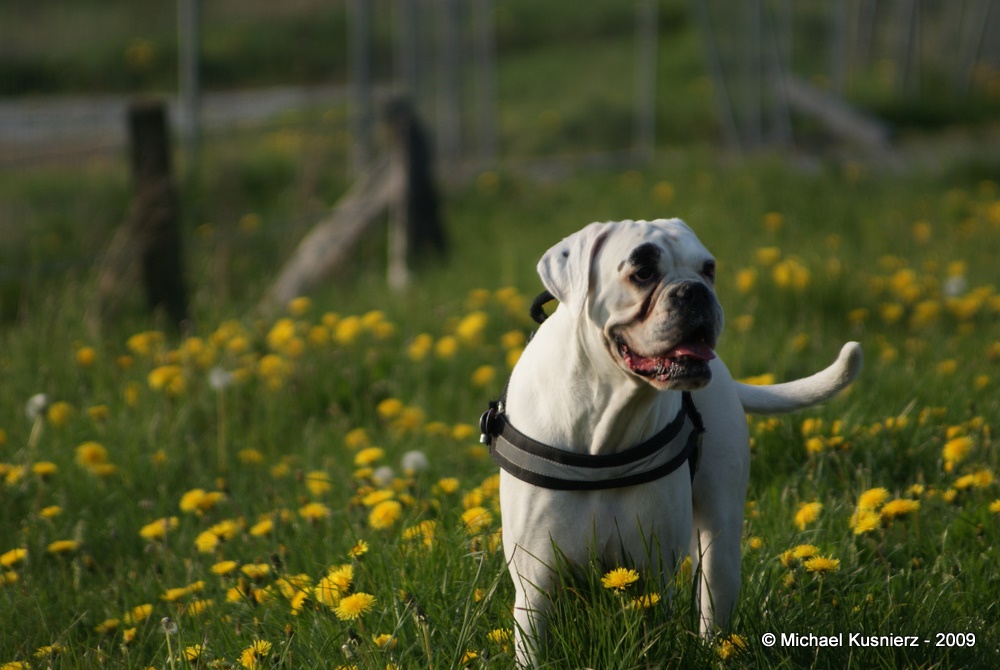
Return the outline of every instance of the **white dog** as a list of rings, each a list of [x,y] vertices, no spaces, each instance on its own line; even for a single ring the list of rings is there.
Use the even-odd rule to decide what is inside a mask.
[[[740,589],[741,541],[750,456],[746,412],[771,413],[800,409],[828,399],[848,385],[861,369],[860,346],[848,342],[833,365],[809,378],[763,388],[736,383],[713,351],[724,323],[714,287],[715,261],[685,222],[670,220],[593,223],[550,249],[538,263],[538,272],[548,292],[561,304],[537,331],[514,369],[500,404],[483,417],[484,437],[501,467],[500,492],[504,549],[515,588],[516,651],[519,664],[528,665],[544,641],[557,551],[574,564],[586,564],[593,551],[609,565],[661,571],[661,583],[668,584],[688,551],[698,580],[701,633],[709,635],[727,626]]]

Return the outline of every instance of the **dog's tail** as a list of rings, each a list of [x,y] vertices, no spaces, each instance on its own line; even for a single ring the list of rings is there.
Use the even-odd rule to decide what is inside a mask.
[[[836,361],[828,367],[808,377],[780,384],[759,386],[737,383],[738,396],[746,412],[760,414],[774,414],[794,411],[805,408],[830,399],[850,384],[861,370],[863,357],[860,345],[856,342],[848,342],[843,347]]]

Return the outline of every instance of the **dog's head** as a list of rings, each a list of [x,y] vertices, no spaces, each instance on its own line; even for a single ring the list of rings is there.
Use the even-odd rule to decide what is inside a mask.
[[[715,260],[689,227],[679,219],[650,221],[627,221],[591,224],[553,247],[541,258],[537,269],[545,286],[565,308],[575,313],[582,327],[594,329],[608,355],[612,358],[623,373],[662,390],[694,390],[706,386],[711,378],[709,362],[723,326],[723,315],[714,290]]]

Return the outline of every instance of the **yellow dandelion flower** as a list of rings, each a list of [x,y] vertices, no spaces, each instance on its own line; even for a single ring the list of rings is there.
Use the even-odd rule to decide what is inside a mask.
[[[437,521],[428,519],[420,522],[419,524],[406,528],[403,532],[402,536],[404,540],[422,540],[423,544],[428,547],[432,546],[437,527]]]
[[[458,339],[464,343],[470,345],[474,345],[480,341],[484,330],[488,323],[489,317],[485,312],[476,310],[470,313],[460,320],[455,329],[455,334]]]
[[[287,309],[291,315],[297,317],[302,317],[310,311],[312,304],[310,298],[306,297],[296,297],[287,303]]]
[[[433,493],[440,494],[449,495],[454,493],[459,489],[460,483],[458,479],[453,477],[445,477],[438,481],[433,488]]]
[[[92,469],[96,466],[107,463],[108,453],[105,447],[97,442],[89,441],[83,443],[76,447],[75,454],[75,460],[78,465],[86,469]]]
[[[333,325],[334,338],[341,346],[348,346],[354,343],[361,333],[363,326],[360,318],[354,315],[350,315],[339,319]]]
[[[771,211],[764,214],[762,219],[764,227],[768,232],[774,233],[780,230],[784,222],[784,216],[779,212]]]
[[[311,523],[317,522],[329,517],[332,513],[329,507],[322,503],[314,502],[302,506],[299,510],[299,515]]]
[[[989,512],[1000,514],[1000,498],[990,503],[989,508]]]
[[[398,521],[402,514],[402,506],[397,500],[386,500],[376,505],[369,514],[368,523],[373,529],[380,530],[389,528]]]
[[[211,492],[207,492],[199,488],[190,490],[183,495],[179,504],[181,511],[201,516],[207,511],[211,510],[220,501],[225,498],[225,494],[219,491]]]
[[[513,640],[513,633],[511,629],[502,628],[498,628],[490,631],[487,635],[487,640],[493,645],[505,651],[508,650]]]
[[[433,337],[427,333],[421,333],[415,337],[409,345],[407,351],[408,356],[412,361],[417,362],[424,360],[430,353],[433,347]]]
[[[776,247],[763,247],[756,250],[755,254],[755,258],[758,264],[768,267],[774,265],[781,257],[781,251]]]
[[[404,403],[400,399],[390,397],[379,402],[376,406],[376,411],[379,417],[385,420],[390,420],[397,417],[402,411],[404,407]]]
[[[59,555],[72,553],[76,551],[80,548],[81,544],[79,541],[73,540],[59,540],[50,543],[47,548],[48,553],[55,555]]]
[[[86,409],[86,412],[89,417],[96,422],[104,421],[108,419],[110,415],[110,410],[108,406],[103,404],[101,405],[95,405]]]
[[[239,567],[238,561],[229,560],[225,560],[216,563],[210,567],[210,571],[214,574],[221,576],[229,574]]]
[[[601,580],[602,586],[607,589],[613,589],[619,591],[623,591],[639,579],[638,573],[634,570],[626,568],[615,568],[604,575]]]
[[[159,519],[143,526],[139,532],[141,537],[148,540],[160,540],[164,538],[168,532],[176,529],[179,525],[179,519],[175,516]]]
[[[332,481],[330,476],[326,471],[310,471],[305,477],[305,485],[314,496],[319,496],[331,490],[332,488]]]
[[[882,507],[880,512],[883,518],[888,520],[907,515],[916,512],[920,507],[920,500],[896,499],[888,502]]]
[[[343,593],[336,583],[328,575],[319,580],[315,586],[311,589],[312,595],[316,603],[332,608],[336,607],[342,597]]]
[[[385,457],[385,451],[379,447],[367,447],[361,450],[355,455],[354,466],[361,467],[369,466]]]
[[[16,548],[7,551],[0,555],[0,567],[7,568],[15,567],[23,562],[27,559],[28,553],[27,548]]]
[[[259,521],[250,528],[248,532],[251,536],[258,537],[262,537],[268,535],[274,531],[274,521],[270,518],[264,518]]]
[[[147,377],[147,383],[152,390],[160,391],[164,391],[174,395],[178,394],[184,391],[185,387],[185,382],[183,374],[183,369],[178,365],[171,364],[157,367],[150,372]]]
[[[396,495],[395,491],[388,489],[379,489],[368,493],[361,498],[361,503],[366,507],[374,507],[380,503],[385,501],[394,499]]]
[[[384,633],[382,634],[377,634],[372,637],[374,643],[379,649],[391,651],[397,646],[397,640],[393,635]]]
[[[243,650],[240,656],[240,664],[248,670],[257,670],[268,666],[267,660],[270,654],[272,646],[270,642],[262,640],[256,640],[248,647]]]
[[[304,590],[300,590],[294,594],[290,600],[290,610],[293,615],[297,616],[305,607],[310,601],[310,591]]]
[[[875,530],[880,526],[881,520],[881,515],[874,510],[869,508],[861,507],[851,519],[851,526],[855,535],[860,535]]]
[[[259,450],[252,448],[243,448],[237,453],[237,457],[240,462],[245,465],[254,465],[263,463],[265,459],[263,455]]]
[[[718,656],[723,660],[727,660],[748,648],[747,642],[745,638],[735,633],[720,639],[717,649]]]
[[[982,489],[987,488],[994,483],[994,474],[988,469],[984,468],[976,471],[972,474],[974,487]]]
[[[632,609],[643,610],[647,610],[656,606],[661,600],[660,594],[656,593],[649,593],[634,599],[629,603],[628,607]]]
[[[816,521],[823,507],[822,503],[818,502],[813,502],[809,503],[801,503],[794,519],[794,523],[800,530],[804,530],[806,526]]]
[[[82,367],[91,367],[97,358],[97,352],[93,347],[87,346],[82,346],[75,351],[75,359],[78,365]]]
[[[345,593],[350,590],[353,583],[354,575],[354,570],[352,564],[346,564],[330,568],[326,576],[329,585],[341,593]]]
[[[889,498],[889,491],[881,487],[875,487],[864,492],[859,496],[858,503],[858,508],[865,510],[876,510]]]
[[[755,288],[757,279],[757,271],[752,268],[745,268],[738,271],[735,276],[735,283],[737,291],[742,294],[748,294]]]
[[[459,345],[458,340],[452,336],[444,336],[437,341],[434,346],[434,352],[436,357],[440,359],[450,359],[457,353]]]
[[[820,436],[814,436],[809,438],[805,441],[805,445],[807,453],[812,454],[819,454],[826,450],[827,444],[827,440]]]
[[[58,401],[51,404],[46,411],[46,419],[54,426],[60,427],[66,425],[76,412],[75,408],[67,402],[62,401]]]
[[[119,619],[107,619],[96,626],[95,625],[94,631],[99,634],[104,635],[108,635],[117,631],[121,623]]]
[[[488,528],[492,521],[492,515],[486,508],[479,506],[475,506],[466,510],[462,515],[462,521],[466,529],[470,533],[476,533],[484,530]]]
[[[818,555],[819,551],[818,547],[810,544],[801,544],[792,548],[792,557],[799,560],[805,560],[814,556]]]
[[[471,377],[471,382],[474,387],[479,388],[483,388],[492,384],[496,376],[496,369],[491,365],[480,365],[473,373]]]
[[[348,551],[348,555],[352,558],[358,559],[368,552],[369,548],[369,544],[364,540],[360,540]]]
[[[359,592],[342,598],[333,611],[339,619],[345,621],[350,621],[357,620],[365,614],[373,609],[376,603],[375,597],[367,593]]]
[[[747,377],[740,380],[743,383],[750,385],[772,385],[775,381],[775,377],[771,372],[759,375]]]
[[[425,414],[423,410],[418,407],[412,406],[403,408],[391,425],[394,429],[406,432],[418,429],[423,423],[425,419]]]
[[[183,658],[189,663],[194,663],[200,665],[199,661],[200,661],[205,650],[204,644],[196,644],[195,645],[191,645],[185,648],[183,652]]]
[[[269,565],[265,563],[251,563],[242,566],[241,571],[249,578],[256,581],[262,580],[270,574],[271,570]]]
[[[453,425],[451,433],[452,438],[457,441],[462,441],[467,440],[478,433],[478,429],[470,424],[461,423]]]
[[[123,622],[127,625],[135,625],[147,620],[152,613],[153,608],[152,604],[144,604],[132,608],[123,618]]]
[[[344,438],[345,443],[350,449],[357,450],[369,446],[371,442],[366,429],[361,427],[358,427],[348,431]]]
[[[942,456],[946,463],[946,467],[961,462],[967,457],[973,445],[973,439],[967,436],[958,436],[950,439],[946,442],[942,450]]]
[[[803,565],[808,572],[822,575],[830,572],[834,572],[840,570],[840,560],[821,556],[814,556],[803,561]]]

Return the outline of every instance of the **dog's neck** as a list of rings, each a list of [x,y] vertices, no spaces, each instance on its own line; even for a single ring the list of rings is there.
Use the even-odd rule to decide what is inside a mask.
[[[531,438],[554,447],[581,453],[602,454],[619,452],[641,443],[655,434],[677,415],[681,407],[680,392],[658,391],[643,381],[629,377],[608,354],[599,331],[591,328],[579,328],[563,306],[556,310],[523,353],[511,377],[506,397],[506,412],[512,424]],[[541,346],[537,338],[545,338],[558,345]]]

